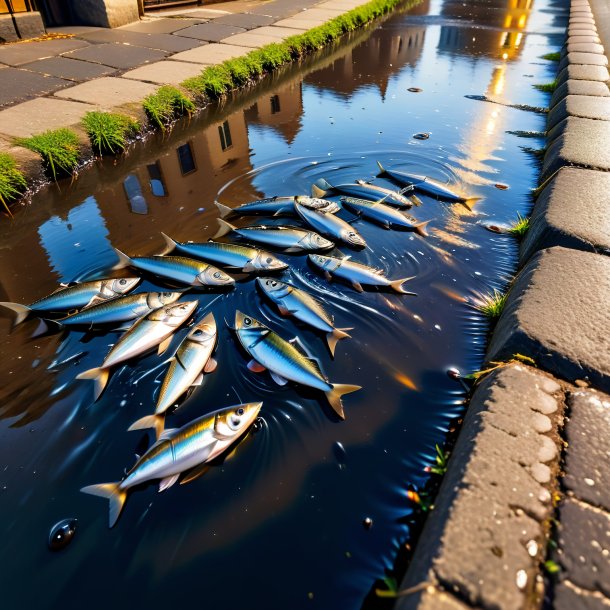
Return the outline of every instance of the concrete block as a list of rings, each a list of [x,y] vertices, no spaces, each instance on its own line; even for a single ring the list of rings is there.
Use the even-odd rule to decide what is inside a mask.
[[[565,46],[568,53],[578,52],[591,53],[595,53],[604,54],[604,48],[602,45],[592,42],[577,42],[573,43],[569,43]]]
[[[172,53],[184,51],[199,46],[200,43],[190,38],[186,38],[181,36],[162,33],[152,34],[132,31],[121,28],[119,29],[99,29],[93,32],[82,35],[80,38],[93,43],[119,43],[151,49],[155,49]]]
[[[35,38],[45,34],[45,27],[40,13],[36,11],[31,12],[16,14],[15,18],[21,39]]]
[[[553,508],[548,484],[559,459],[557,428],[561,419],[560,388],[558,383],[538,371],[519,365],[510,365],[492,373],[483,380],[474,393],[432,512],[425,525],[401,589],[425,582],[440,583],[445,591],[456,592],[456,597],[469,607],[512,609],[524,608],[534,588],[538,562],[544,551],[544,521],[552,514]],[[422,609],[414,595],[398,599],[395,608],[399,610]]]
[[[125,104],[130,104],[140,101],[157,90],[157,86],[122,78],[108,76],[104,78],[99,78],[58,92],[55,96],[95,105],[99,108],[108,109]]]
[[[227,15],[214,20],[214,24],[236,26],[246,31],[263,26],[269,25],[275,22],[275,18],[270,16],[262,15],[257,15],[246,13],[239,14]]]
[[[575,80],[569,79],[558,86],[553,93],[549,106],[551,108],[559,102],[560,100],[569,95],[573,95],[601,97],[610,97],[610,91],[605,83],[598,81]]]
[[[122,75],[122,78],[132,79],[142,81],[160,84],[166,84],[177,85],[188,78],[196,76],[200,74],[205,67],[201,64],[181,62],[167,60],[159,62],[153,63],[127,72]]]
[[[610,76],[606,67],[598,65],[569,65],[559,72],[557,79],[558,85],[568,80],[580,80],[599,81],[605,84],[610,78]]]
[[[248,53],[251,49],[241,46],[226,44],[211,44],[173,55],[169,59],[173,60],[210,65],[220,63],[226,60],[242,56]]]
[[[567,32],[569,36],[588,35],[592,35],[597,36],[597,29],[595,26],[591,26],[581,25],[576,24],[568,28]]]
[[[246,47],[256,48],[281,41],[289,37],[303,33],[305,29],[290,28],[282,27],[268,26],[255,29],[245,33],[228,37],[221,42]]]
[[[10,67],[3,67],[0,78],[3,83],[10,83],[10,86],[0,87],[0,106],[7,106],[30,99],[33,97],[45,95],[62,88],[70,85],[70,82],[56,77],[47,76],[26,70]]]
[[[170,18],[146,18],[137,22],[120,27],[122,31],[127,31],[150,34],[172,34],[188,27],[202,23],[200,19],[194,19],[182,18],[178,19]]]
[[[567,54],[562,58],[559,64],[558,69],[559,72],[569,65],[571,64],[578,65],[589,65],[608,66],[608,61],[607,56],[593,53],[575,53],[577,52]]]
[[[601,97],[597,98],[591,96],[567,95],[552,108],[548,114],[547,123],[547,130],[551,130],[557,124],[570,116],[586,118],[606,121],[610,120],[610,97]]]
[[[600,40],[597,34],[582,34],[576,35],[571,33],[566,40],[566,45],[576,44],[583,43],[587,43],[600,44]]]
[[[10,15],[0,15],[0,43],[9,42],[13,42],[19,40],[19,36],[17,34],[15,30],[13,21]]]
[[[536,251],[556,246],[592,252],[602,252],[610,254],[610,216],[608,212],[608,205],[610,189],[610,173],[584,169],[564,167],[551,180],[537,198],[530,220],[530,227],[521,244],[520,251],[520,261],[524,265]]]
[[[539,252],[532,257],[516,278],[509,292],[505,308],[496,325],[487,353],[487,361],[499,361],[509,359],[516,353],[524,354],[534,359],[538,365],[555,375],[572,381],[587,378],[597,387],[604,391],[610,390],[610,317],[608,305],[610,294],[610,257],[558,247],[554,247]]]
[[[60,56],[40,60],[30,63],[22,65],[22,68],[39,73],[79,82],[112,74],[115,70],[110,67]]]
[[[70,7],[74,17],[77,22],[86,25],[97,26],[109,28],[113,28],[139,21],[138,0],[70,0]]]

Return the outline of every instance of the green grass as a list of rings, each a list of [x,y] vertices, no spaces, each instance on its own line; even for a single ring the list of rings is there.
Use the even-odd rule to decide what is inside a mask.
[[[26,180],[22,172],[17,168],[17,164],[12,156],[6,153],[0,153],[0,202],[10,216],[12,216],[9,206],[9,203],[17,199],[25,190],[27,186]]]
[[[150,120],[163,130],[174,119],[185,114],[190,115],[195,109],[195,105],[191,99],[183,92],[179,89],[169,85],[162,87],[153,94],[146,97],[143,102],[143,107]]]
[[[561,56],[560,52],[551,52],[541,56],[541,59],[558,62],[560,61]]]
[[[67,175],[72,174],[78,164],[79,156],[79,142],[77,134],[69,128],[61,128],[60,129],[47,131],[41,134],[27,138],[20,138],[16,140],[16,144],[37,153],[42,157],[43,163],[51,173],[53,178],[57,181],[58,173]]]
[[[481,295],[479,301],[476,305],[476,308],[487,317],[491,319],[498,319],[503,310],[507,299],[507,293],[502,293],[494,289],[492,294]]]
[[[130,117],[119,114],[105,112],[93,111],[87,113],[83,119],[82,123],[94,149],[100,155],[109,153],[115,154],[124,150],[127,144],[128,137],[136,133],[140,128],[139,123]]]
[[[514,222],[508,230],[508,233],[520,239],[524,236],[529,229],[530,225],[530,219],[519,214],[518,215],[517,221]]]
[[[534,87],[540,91],[546,92],[549,93],[553,93],[557,87],[558,84],[556,80],[549,83],[539,84],[535,84]]]

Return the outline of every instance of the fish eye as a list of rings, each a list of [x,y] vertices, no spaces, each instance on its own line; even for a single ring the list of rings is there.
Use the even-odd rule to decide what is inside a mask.
[[[244,325],[248,326],[251,325],[252,321],[250,318],[246,317],[245,319],[244,317]]]
[[[171,297],[171,294],[173,293],[166,292],[162,294],[162,296],[167,298]]]
[[[244,413],[244,409],[242,408],[240,408],[236,410],[236,414],[239,416],[242,416]]]
[[[221,273],[218,271],[213,274],[213,276],[214,278],[219,279],[221,278]]]
[[[357,235],[353,232],[350,232],[348,233],[349,237],[354,237]]]
[[[271,286],[276,287],[278,285],[277,281],[272,281],[271,284]]]
[[[193,335],[195,336],[199,336],[203,334],[203,331],[200,329],[198,329],[194,331]]]
[[[266,263],[269,264],[272,262],[272,258],[270,257],[269,256],[266,260]]]
[[[119,282],[120,285],[124,285],[128,282],[124,279],[120,279]]]

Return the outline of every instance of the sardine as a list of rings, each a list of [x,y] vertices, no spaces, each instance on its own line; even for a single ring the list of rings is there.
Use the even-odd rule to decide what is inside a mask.
[[[336,185],[332,185],[326,180],[322,178],[312,185],[311,189],[314,196],[318,197],[322,197],[328,194],[341,194],[376,201],[385,196],[385,202],[400,208],[409,208],[413,205],[420,205],[419,200],[414,200],[400,192],[395,191],[359,180],[354,183],[349,183]]]
[[[305,355],[291,343],[286,341],[259,321],[236,310],[235,323],[235,330],[239,340],[244,348],[253,359],[249,362],[248,367],[252,372],[262,372],[267,369],[276,383],[283,385],[290,381],[320,390],[325,393],[329,403],[341,419],[345,419],[341,396],[348,393],[361,389],[361,386],[329,383],[321,371],[317,362]]]
[[[215,203],[222,219],[231,214],[241,215],[260,214],[278,216],[283,215],[296,216],[296,212],[294,208],[294,202],[297,201],[303,205],[312,209],[323,210],[329,213],[335,213],[341,209],[337,203],[324,199],[311,197],[304,195],[296,196],[278,196],[247,203],[232,209],[216,201]]]
[[[355,213],[363,217],[374,221],[381,224],[389,230],[392,226],[397,226],[412,229],[422,236],[428,236],[426,229],[427,224],[431,221],[417,222],[412,220],[402,212],[383,204],[384,199],[374,202],[358,198],[348,197],[343,196],[340,199],[343,205]]]
[[[218,219],[220,228],[214,238],[218,238],[233,232],[245,239],[283,249],[286,253],[332,249],[336,245],[315,232],[288,226],[272,226],[258,225],[239,228],[222,219]]]
[[[303,207],[299,204],[295,202],[295,208],[301,218],[316,230],[329,235],[344,242],[353,247],[366,247],[366,243],[363,237],[348,223],[337,216]]]
[[[136,257],[131,258],[115,248],[115,251],[119,258],[119,263],[112,269],[118,269],[129,266],[181,283],[197,287],[229,286],[234,284],[235,280],[224,272],[210,264],[179,256],[168,256]]]
[[[287,283],[271,278],[257,278],[257,282],[262,291],[276,304],[281,314],[286,316],[291,315],[308,325],[326,333],[327,340],[330,353],[334,357],[336,345],[339,340],[351,337],[347,332],[353,328],[335,328],[333,318],[324,309],[321,303],[310,294]]]
[[[286,269],[288,265],[270,253],[253,247],[209,241],[204,243],[187,242],[179,243],[162,233],[167,245],[164,255],[175,249],[179,252],[191,255],[201,259],[208,260],[247,272],[272,271]]]
[[[159,345],[158,353],[163,353],[169,345],[172,335],[192,314],[198,306],[199,301],[189,301],[163,307],[153,311],[137,321],[119,340],[112,348],[104,360],[100,367],[91,369],[80,374],[75,378],[91,380],[95,382],[94,392],[95,400],[99,398],[107,383],[110,369],[118,364],[142,354]]]
[[[61,287],[50,295],[28,305],[8,302],[0,302],[2,306],[9,308],[17,314],[13,324],[16,325],[26,319],[31,312],[48,312],[72,310],[89,307],[125,295],[135,288],[141,282],[140,278],[128,277],[124,278],[108,279],[79,283],[65,287]]]
[[[388,279],[384,274],[382,270],[349,260],[349,257],[341,259],[314,254],[309,254],[309,260],[316,266],[322,270],[329,281],[335,276],[343,279],[350,283],[357,291],[363,292],[362,284],[378,286],[390,287],[398,293],[414,295],[415,293],[406,291],[402,286],[406,281],[414,278],[410,277],[393,280]]]
[[[182,473],[192,472],[220,455],[236,441],[245,434],[258,415],[262,402],[232,406],[198,418],[179,428],[165,430],[159,439],[143,456],[138,459],[122,481],[88,486],[81,489],[82,492],[107,498],[109,502],[109,527],[113,527],[117,521],[124,506],[130,488],[152,480],[161,479],[159,486],[160,492],[172,486],[178,479]]]

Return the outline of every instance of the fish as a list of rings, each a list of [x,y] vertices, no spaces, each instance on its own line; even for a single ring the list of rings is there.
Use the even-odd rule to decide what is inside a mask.
[[[417,199],[413,199],[398,191],[394,191],[386,188],[368,183],[362,180],[358,180],[354,183],[349,183],[336,185],[332,185],[326,180],[322,178],[312,185],[311,190],[313,195],[317,197],[323,197],[330,193],[341,193],[346,195],[376,201],[385,196],[385,202],[400,208],[409,208],[414,205],[419,205],[422,203]]]
[[[269,328],[253,318],[237,310],[235,317],[235,330],[242,346],[252,358],[247,367],[253,372],[261,372],[268,369],[274,381],[280,385],[284,385],[290,381],[323,391],[330,405],[340,418],[345,419],[344,409],[341,400],[342,395],[359,390],[362,386],[342,384],[333,384],[329,382],[321,371],[318,363],[304,354],[291,343],[283,339]]]
[[[299,195],[295,196],[278,196],[255,201],[243,204],[233,209],[221,204],[216,200],[215,203],[222,219],[231,214],[241,215],[262,214],[277,216],[283,215],[296,216],[296,212],[294,208],[294,202],[297,201],[303,205],[312,209],[324,210],[329,213],[335,213],[341,209],[336,202],[316,197],[310,197],[306,195]]]
[[[463,203],[476,198],[465,197],[456,193],[450,189],[444,184],[434,179],[424,175],[413,174],[396,170],[388,169],[384,168],[378,160],[377,163],[380,171],[379,176],[386,175],[399,184],[405,186],[411,186],[417,190],[437,198],[451,202]]]
[[[165,254],[175,249],[179,252],[238,269],[244,272],[273,271],[286,269],[288,265],[267,251],[247,246],[209,241],[204,243],[186,242],[180,244],[162,232],[162,235],[166,242]]]
[[[310,294],[287,283],[271,278],[257,278],[258,285],[265,295],[276,304],[282,315],[291,315],[306,324],[326,333],[327,343],[332,357],[334,357],[337,341],[351,337],[348,333],[353,328],[335,328],[333,318],[324,309],[321,303]]]
[[[400,211],[383,204],[384,198],[374,202],[357,198],[343,196],[339,199],[343,205],[351,211],[365,218],[372,220],[381,224],[388,229],[395,226],[411,229],[415,231],[422,236],[428,236],[426,227],[430,221],[418,222],[413,222],[410,218]]]
[[[403,288],[403,284],[409,280],[414,279],[411,277],[391,280],[385,276],[382,270],[349,260],[349,257],[342,259],[314,254],[308,254],[309,259],[312,263],[323,271],[328,281],[331,281],[334,275],[347,281],[359,292],[363,291],[362,284],[369,285],[389,287],[399,293],[404,294],[415,295],[415,293],[409,292]]]
[[[245,239],[271,246],[284,249],[286,253],[316,250],[326,250],[334,248],[335,244],[317,233],[296,227],[284,226],[268,226],[262,225],[239,228],[222,219],[218,219],[220,228],[214,238],[218,238],[233,232]]]
[[[166,490],[174,484],[183,472],[188,476],[196,471],[204,464],[209,462],[220,455],[247,432],[256,419],[262,406],[262,402],[255,402],[228,407],[198,418],[179,428],[165,430],[157,441],[138,459],[122,481],[87,486],[82,488],[81,492],[109,499],[109,527],[112,528],[116,523],[124,507],[129,489],[147,482],[160,479],[159,492]]]
[[[0,302],[0,305],[12,310],[16,313],[14,325],[21,323],[32,313],[42,312],[42,313],[80,309],[85,308],[117,298],[130,292],[140,283],[141,278],[128,277],[124,278],[107,279],[78,283],[61,287],[51,294],[28,305],[9,302]]]
[[[363,237],[348,223],[337,216],[303,207],[299,204],[295,202],[295,208],[301,218],[315,229],[342,241],[353,247],[366,247],[366,243]]]
[[[187,301],[166,306],[154,310],[136,322],[119,340],[112,348],[100,366],[81,373],[75,378],[81,380],[93,380],[95,384],[94,389],[95,401],[99,398],[107,384],[110,369],[120,363],[140,355],[157,346],[159,354],[163,353],[170,343],[172,334],[189,318],[198,306],[199,301]]]
[[[114,250],[119,258],[119,262],[112,269],[119,269],[130,266],[180,283],[198,287],[205,286],[232,286],[236,281],[229,275],[212,265],[181,256],[139,256],[131,258],[116,248]]]

